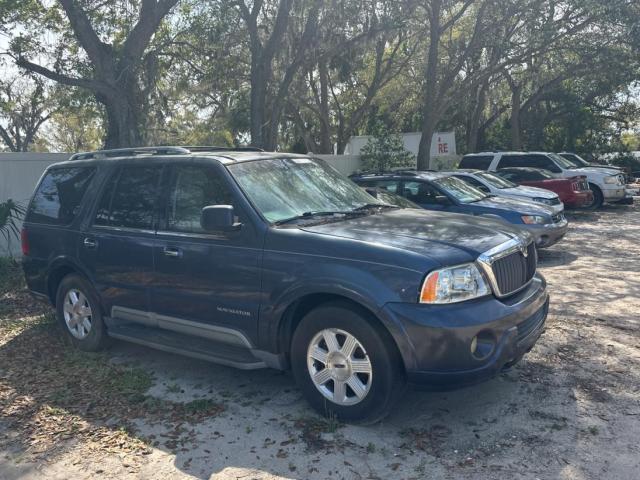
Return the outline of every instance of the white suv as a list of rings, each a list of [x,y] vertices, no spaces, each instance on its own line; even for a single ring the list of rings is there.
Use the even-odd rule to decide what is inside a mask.
[[[586,176],[589,186],[593,193],[594,201],[587,208],[598,208],[604,202],[618,202],[626,199],[624,176],[610,170],[594,167],[588,167],[578,168],[566,159],[554,153],[540,152],[485,152],[465,155],[461,161],[459,168],[495,171],[501,168],[514,167],[531,167],[549,170],[557,178],[569,178],[581,175]]]

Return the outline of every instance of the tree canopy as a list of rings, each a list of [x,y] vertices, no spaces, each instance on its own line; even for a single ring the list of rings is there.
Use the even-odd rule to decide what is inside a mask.
[[[423,132],[418,159],[420,169],[430,167],[430,141],[434,131],[456,130],[459,152],[499,149],[573,150],[583,153],[624,149],[637,144],[640,107],[640,3],[635,0],[113,0],[0,0],[0,60],[5,74],[0,76],[0,141],[3,148],[13,150],[41,148],[82,150],[101,146],[118,147],[152,144],[250,144],[269,149],[322,153],[342,152],[351,136],[381,132]]]

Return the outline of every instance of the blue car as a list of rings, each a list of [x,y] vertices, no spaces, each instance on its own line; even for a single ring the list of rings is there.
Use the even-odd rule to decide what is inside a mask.
[[[501,220],[525,229],[533,235],[537,248],[544,248],[553,245],[563,238],[567,231],[568,223],[563,213],[554,213],[551,208],[532,202],[501,197],[485,193],[446,172],[423,171],[398,171],[385,174],[373,174],[355,175],[350,178],[362,187],[375,187],[392,192],[410,200],[425,209],[483,216]]]

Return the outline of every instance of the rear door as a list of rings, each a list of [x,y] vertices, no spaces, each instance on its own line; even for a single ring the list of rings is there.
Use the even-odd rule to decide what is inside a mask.
[[[183,333],[196,335],[228,343],[247,346],[257,342],[257,325],[260,301],[262,238],[244,211],[223,167],[209,163],[171,165],[162,223],[158,235],[159,242],[154,250],[155,268],[155,279],[152,291],[152,308],[160,327]],[[200,224],[201,210],[209,205],[233,205],[237,219],[243,226],[237,231],[213,233],[204,231]]]
[[[83,265],[87,268],[102,299],[107,315],[123,320],[143,321],[149,310],[149,289],[153,274],[153,250],[156,239],[156,226],[159,196],[159,187],[163,168],[161,164],[153,162],[148,164],[122,165],[112,171],[102,190],[91,225],[80,236],[79,255]]]

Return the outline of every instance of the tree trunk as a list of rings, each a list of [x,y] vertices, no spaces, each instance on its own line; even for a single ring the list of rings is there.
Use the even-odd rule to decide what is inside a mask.
[[[432,138],[438,119],[438,97],[437,89],[440,32],[440,12],[442,4],[441,0],[432,0],[429,18],[430,40],[428,49],[425,76],[425,85],[423,99],[423,120],[417,160],[417,170],[428,170],[430,167],[430,155]]]
[[[258,58],[252,58],[250,77],[251,90],[250,101],[250,123],[251,145],[260,148],[264,148],[264,140],[263,131],[265,118],[266,106],[267,82],[266,67],[259,57],[255,52],[253,56]]]
[[[479,143],[481,118],[485,106],[486,98],[486,90],[488,86],[487,82],[484,82],[479,88],[474,99],[474,107],[471,114],[468,126],[467,137],[467,153],[473,153],[477,151]]]
[[[107,130],[104,143],[105,149],[136,147],[144,144],[141,132],[140,119],[142,108],[143,99],[140,97],[135,80],[130,79],[127,81],[122,81],[118,86],[112,86],[110,94],[106,95],[96,94],[96,98],[104,105],[107,118]]]
[[[521,86],[517,85],[513,85],[512,88],[511,111],[510,121],[511,141],[511,148],[515,151],[519,151],[522,149],[520,116],[521,110]]]
[[[319,153],[331,154],[333,151],[331,139],[330,124],[329,94],[328,91],[328,71],[326,62],[323,58],[319,63],[319,75],[320,93],[319,91],[320,103],[319,107],[320,113],[320,130],[319,134],[320,136]]]

